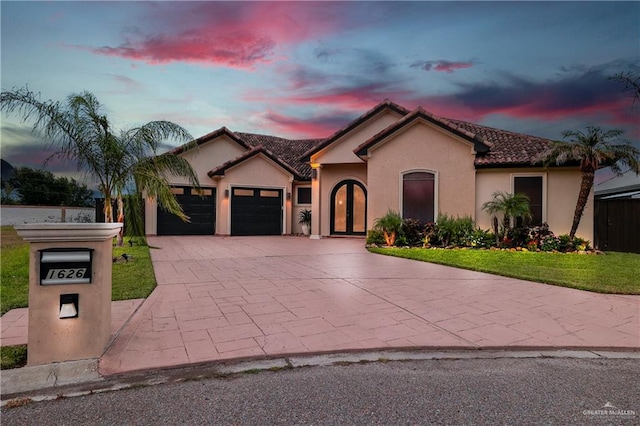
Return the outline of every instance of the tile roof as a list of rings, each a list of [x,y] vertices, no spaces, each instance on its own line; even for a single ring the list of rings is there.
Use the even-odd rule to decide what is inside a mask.
[[[422,118],[473,143],[477,153],[475,163],[476,168],[514,167],[532,166],[534,159],[548,148],[553,142],[547,139],[513,132],[453,119],[437,116],[419,107],[412,112],[386,99],[326,139],[289,139],[273,136],[231,131],[225,127],[198,138],[194,142],[200,145],[223,135],[227,136],[249,151],[209,172],[210,176],[223,174],[225,170],[259,153],[263,153],[294,175],[296,180],[311,180],[310,157],[383,110],[390,109],[402,115],[402,118],[360,145],[354,152],[358,155],[364,155],[369,148],[417,118]],[[171,151],[178,154],[188,150],[190,144],[186,144]]]
[[[308,162],[302,160],[303,154],[320,143],[325,139],[302,139],[294,140],[271,136],[249,133],[235,132],[236,135],[248,144],[254,147],[261,145],[297,172],[297,176],[299,180],[311,180],[311,168]]]
[[[458,120],[452,119],[446,119],[451,123],[476,135],[492,145],[489,151],[485,153],[479,153],[476,157],[475,162],[476,168],[531,166],[535,158],[540,154],[547,150],[554,142],[544,138],[507,131]]]

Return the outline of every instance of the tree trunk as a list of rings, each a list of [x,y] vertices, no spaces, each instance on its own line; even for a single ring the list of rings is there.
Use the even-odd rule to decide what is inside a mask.
[[[104,218],[105,223],[109,223],[113,222],[112,200],[111,197],[105,194],[104,203],[104,210],[103,208],[105,220]]]
[[[124,204],[121,193],[120,195],[119,193],[117,199],[118,211],[118,215],[117,219],[118,223],[124,223]],[[121,228],[118,234],[117,241],[117,246],[120,247],[123,245],[124,241],[123,234],[124,234],[124,230],[125,229]]]
[[[572,240],[574,238],[581,219],[593,185],[595,172],[591,170],[587,170],[582,172],[581,186],[575,210],[571,230],[569,235]]]

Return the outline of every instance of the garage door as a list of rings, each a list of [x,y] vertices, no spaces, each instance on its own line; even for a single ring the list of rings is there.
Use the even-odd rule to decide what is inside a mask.
[[[158,207],[158,227],[157,231],[158,235],[213,235],[215,232],[215,188],[206,188],[202,189],[202,193],[198,193],[195,188],[187,187],[175,187],[171,189],[182,207],[186,215],[190,218],[190,222],[184,222],[176,216],[169,213]]]
[[[282,194],[282,190],[259,188],[233,188],[231,202],[231,235],[282,235],[282,204],[283,199]]]

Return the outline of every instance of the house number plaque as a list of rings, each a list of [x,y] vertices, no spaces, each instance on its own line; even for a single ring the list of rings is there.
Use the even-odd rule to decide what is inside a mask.
[[[93,249],[75,248],[71,249],[48,249],[40,251],[40,285],[79,284],[91,283],[92,271],[92,261]]]

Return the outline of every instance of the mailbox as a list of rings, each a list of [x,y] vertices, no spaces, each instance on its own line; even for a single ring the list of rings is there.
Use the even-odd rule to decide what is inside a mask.
[[[92,283],[92,269],[93,249],[83,248],[48,249],[40,250],[40,285],[82,284]]]

